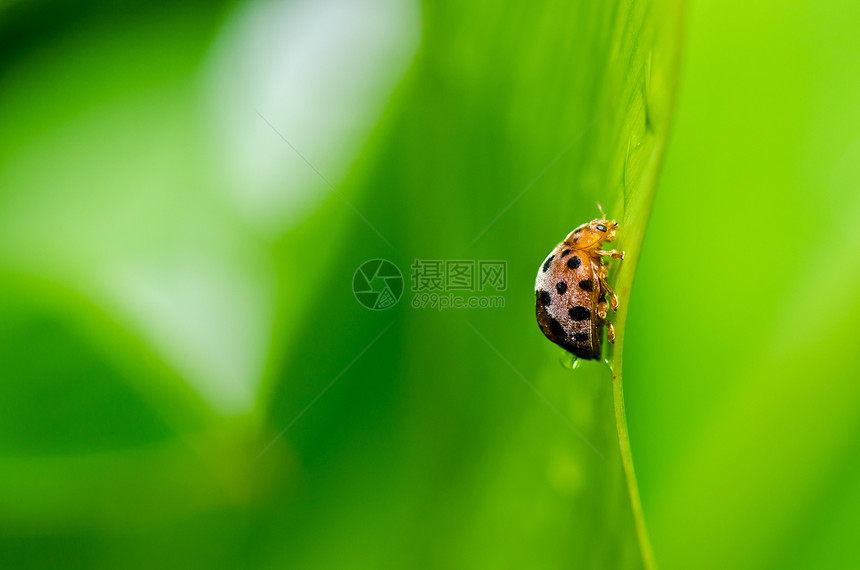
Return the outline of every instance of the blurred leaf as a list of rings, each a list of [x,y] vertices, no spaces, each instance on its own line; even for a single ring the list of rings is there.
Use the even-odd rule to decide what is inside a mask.
[[[299,566],[326,567],[345,563],[358,567],[442,565],[453,559],[462,567],[552,567],[566,562],[586,567],[654,567],[637,494],[624,421],[620,368],[626,305],[669,126],[680,45],[680,2],[616,4],[495,7],[427,4],[422,51],[370,147],[343,189],[347,196],[396,247],[393,253],[358,216],[341,217],[354,226],[316,282],[314,300],[294,325],[297,335],[275,390],[270,422],[273,436],[281,426],[290,426],[283,439],[296,451],[303,475],[301,498],[276,503],[254,531],[254,549],[274,559],[289,552]],[[618,316],[619,341],[611,357],[617,380],[603,363],[587,363],[571,374],[558,364],[558,349],[545,340],[535,324],[532,292],[536,268],[549,250],[576,225],[596,217],[598,200],[625,226],[618,245],[628,251],[628,259],[611,271],[623,304]],[[437,310],[419,308],[423,294],[409,292],[394,310],[371,314],[356,303],[349,289],[353,270],[377,256],[395,261],[408,280],[414,260],[506,260],[509,279],[503,309]],[[331,213],[325,208],[283,245],[286,260],[306,256],[306,244],[332,234]],[[282,529],[277,546],[271,528]]]
[[[680,33],[680,0],[578,4],[558,1],[542,6],[428,2],[422,7],[422,46],[375,129],[369,130],[406,57],[390,53],[408,33],[362,59],[336,50],[318,61],[368,66],[349,70],[368,105],[346,128],[348,142],[319,136],[305,159],[326,178],[341,179],[345,160],[356,159],[336,191],[308,197],[312,176],[302,174],[294,203],[278,195],[280,176],[222,181],[223,156],[210,146],[211,104],[242,106],[242,100],[211,91],[233,77],[203,58],[215,13],[198,5],[80,29],[52,39],[4,71],[0,108],[22,111],[0,114],[0,246],[4,305],[20,311],[4,328],[6,344],[0,352],[12,377],[3,392],[32,426],[0,421],[4,433],[2,534],[42,538],[2,543],[23,559],[29,547],[68,548],[67,537],[85,537],[74,550],[73,564],[116,567],[126,558],[159,565],[160,546],[177,561],[194,558],[182,549],[206,549],[206,535],[219,544],[213,564],[249,567],[556,567],[562,565],[608,568],[653,567],[627,442],[620,374],[627,302],[671,115]],[[623,224],[618,244],[629,256],[611,269],[622,304],[616,319],[619,339],[609,357],[616,379],[604,363],[586,363],[572,374],[558,365],[558,349],[545,340],[534,323],[533,274],[548,250],[575,226],[596,216],[596,200]],[[365,260],[384,257],[393,260],[408,280],[414,260],[503,260],[507,267],[507,287],[474,292],[477,298],[495,297],[503,307],[444,311],[420,308],[421,294],[410,292],[392,310],[371,313],[356,302],[351,289],[353,273]],[[335,115],[321,94],[310,114],[290,99],[266,101],[277,117],[299,118],[306,135]],[[305,149],[287,124],[265,156],[297,159],[280,136]],[[247,101],[250,138],[258,146],[266,127]],[[345,5],[334,1],[295,4],[324,16]],[[275,193],[276,202],[242,202],[254,188]],[[15,353],[46,342],[47,363],[36,349],[20,360]],[[309,39],[329,45],[325,26]]]
[[[266,311],[267,273],[253,235],[219,199],[196,181],[206,179],[193,77],[217,18],[217,4],[92,10],[92,17],[51,22],[53,34],[5,38],[17,55],[0,72],[0,227],[0,357],[2,373],[0,536],[42,536],[47,546],[67,535],[98,535],[106,546],[111,532],[162,524],[250,502],[269,487],[249,474],[248,416],[231,421],[223,416],[245,412],[254,404],[254,392],[245,386],[259,380],[267,352]],[[19,5],[13,15],[29,25],[39,20],[36,7]]]
[[[855,24],[860,18],[860,3],[840,0],[830,2],[694,3],[677,119],[633,297],[625,359],[629,410],[643,497],[657,555],[664,568],[857,568],[859,544],[850,534],[859,526],[857,445],[860,438],[860,360],[856,346],[860,333],[860,138],[860,108],[856,104],[860,78],[860,51]]]

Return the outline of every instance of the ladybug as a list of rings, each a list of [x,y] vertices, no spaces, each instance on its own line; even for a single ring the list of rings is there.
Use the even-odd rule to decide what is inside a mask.
[[[609,220],[598,203],[602,217],[577,227],[550,253],[538,270],[535,288],[537,321],[542,331],[547,338],[577,357],[584,359],[599,359],[601,352],[601,325],[607,325],[609,343],[614,343],[615,337],[613,326],[607,319],[607,296],[613,312],[618,308],[618,297],[607,284],[607,268],[602,257],[624,259],[624,252],[615,250],[606,251],[602,249],[603,242],[615,241],[618,224],[615,220]]]

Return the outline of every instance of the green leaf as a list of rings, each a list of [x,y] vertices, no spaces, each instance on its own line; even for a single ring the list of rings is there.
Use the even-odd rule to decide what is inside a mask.
[[[860,361],[857,349],[860,330],[860,112],[855,67],[860,58],[855,24],[860,18],[860,3],[847,1],[819,5],[730,2],[692,4],[677,118],[631,304],[625,362],[631,430],[645,509],[658,558],[666,569],[858,568],[858,542],[850,537],[860,525],[860,449]],[[829,286],[818,304],[808,263],[819,269]],[[727,245],[744,235],[749,253],[733,261]]]
[[[218,19],[212,9],[193,7],[82,22],[77,35],[49,37],[40,51],[20,42],[29,59],[7,68],[0,102],[0,225],[0,296],[7,319],[0,354],[12,380],[5,384],[0,472],[9,484],[0,491],[0,526],[31,538],[23,545],[0,542],[14,560],[30,560],[28,552],[71,553],[70,565],[149,566],[209,556],[209,567],[538,567],[653,568],[624,419],[621,368],[626,315],[635,267],[669,128],[680,45],[680,1],[573,3],[427,2],[399,12],[380,0],[364,19],[333,17],[323,3],[287,3],[284,14],[249,2],[230,15],[214,44],[201,22]],[[606,352],[609,363],[587,362],[573,372],[559,365],[559,350],[541,335],[534,318],[533,277],[545,254],[574,227],[597,216],[597,201],[623,225],[617,245],[628,257],[609,269],[622,304],[615,318],[618,342]],[[504,261],[506,284],[430,296],[409,286],[415,261]],[[406,277],[406,293],[393,309],[372,312],[358,303],[351,289],[356,268],[378,257],[392,260]],[[263,50],[245,61],[244,47],[293,23],[310,23],[282,35],[305,37],[303,59],[283,92],[277,76],[256,70],[283,61]],[[368,41],[383,36],[378,52],[321,24],[335,22]],[[476,308],[440,308],[457,300],[477,300]]]
[[[300,457],[310,498],[292,507],[289,548],[314,565],[344,563],[372,567],[389,563],[442,565],[451,559],[466,567],[548,567],[566,563],[587,567],[655,567],[638,496],[624,414],[621,369],[627,300],[669,130],[680,47],[681,2],[628,2],[590,6],[512,6],[501,12],[492,6],[427,5],[422,49],[390,111],[343,191],[367,219],[394,244],[393,252],[358,215],[319,284],[326,302],[309,307],[273,398],[271,425],[288,425],[333,378],[339,380],[283,437]],[[622,300],[616,321],[619,342],[607,352],[614,374],[604,363],[585,363],[572,373],[559,365],[559,349],[545,340],[534,321],[533,275],[548,251],[574,227],[597,216],[597,200],[624,226],[618,244],[628,255],[624,262],[611,264],[612,281]],[[503,309],[415,309],[429,297],[410,291],[393,311],[372,315],[338,287],[365,260],[379,257],[393,260],[409,279],[414,260],[506,260],[509,274]],[[314,218],[302,242],[327,234],[328,212]],[[341,523],[326,527],[325,549],[312,529],[335,519]],[[286,249],[286,257],[300,254],[297,246]],[[394,327],[368,347],[391,322]],[[357,354],[362,357],[339,377]]]

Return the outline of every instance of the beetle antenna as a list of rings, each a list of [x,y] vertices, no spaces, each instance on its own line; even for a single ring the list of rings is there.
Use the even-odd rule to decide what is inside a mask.
[[[604,220],[606,219],[606,215],[603,210],[601,205],[598,201],[597,203],[597,206]]]

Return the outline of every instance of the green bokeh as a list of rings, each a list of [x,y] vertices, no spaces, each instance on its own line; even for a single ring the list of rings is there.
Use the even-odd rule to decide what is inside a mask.
[[[661,2],[426,3],[361,2],[81,3],[70,5],[45,0],[0,7],[0,567],[153,568],[637,568],[649,565],[647,544],[640,541],[616,431],[611,370],[600,362],[567,371],[534,322],[533,275],[544,255],[573,227],[596,216],[596,200],[623,223],[618,245],[631,255],[612,275],[624,303],[619,325],[630,439],[654,553],[660,568],[855,567],[860,561],[854,537],[860,503],[856,434],[860,428],[860,358],[855,353],[860,289],[860,67],[856,4],[700,3]],[[409,284],[413,260],[506,260],[504,309],[419,310]],[[378,313],[359,306],[350,287],[356,267],[373,258],[391,259],[403,272],[407,286],[398,306]],[[289,66],[296,52],[306,64],[368,56],[363,67]],[[679,21],[685,38],[676,114],[672,122]],[[646,237],[643,232],[670,123],[672,132]],[[337,31],[302,32],[335,13],[348,14]],[[620,343],[608,354],[620,372]]]
[[[628,419],[644,504],[657,557],[664,568],[851,568],[860,563],[860,547],[852,535],[859,523],[857,442],[860,425],[860,362],[857,355],[860,308],[860,169],[860,48],[855,29],[860,10],[855,2],[789,3],[698,2],[691,11],[676,120],[631,300],[625,361]]]

